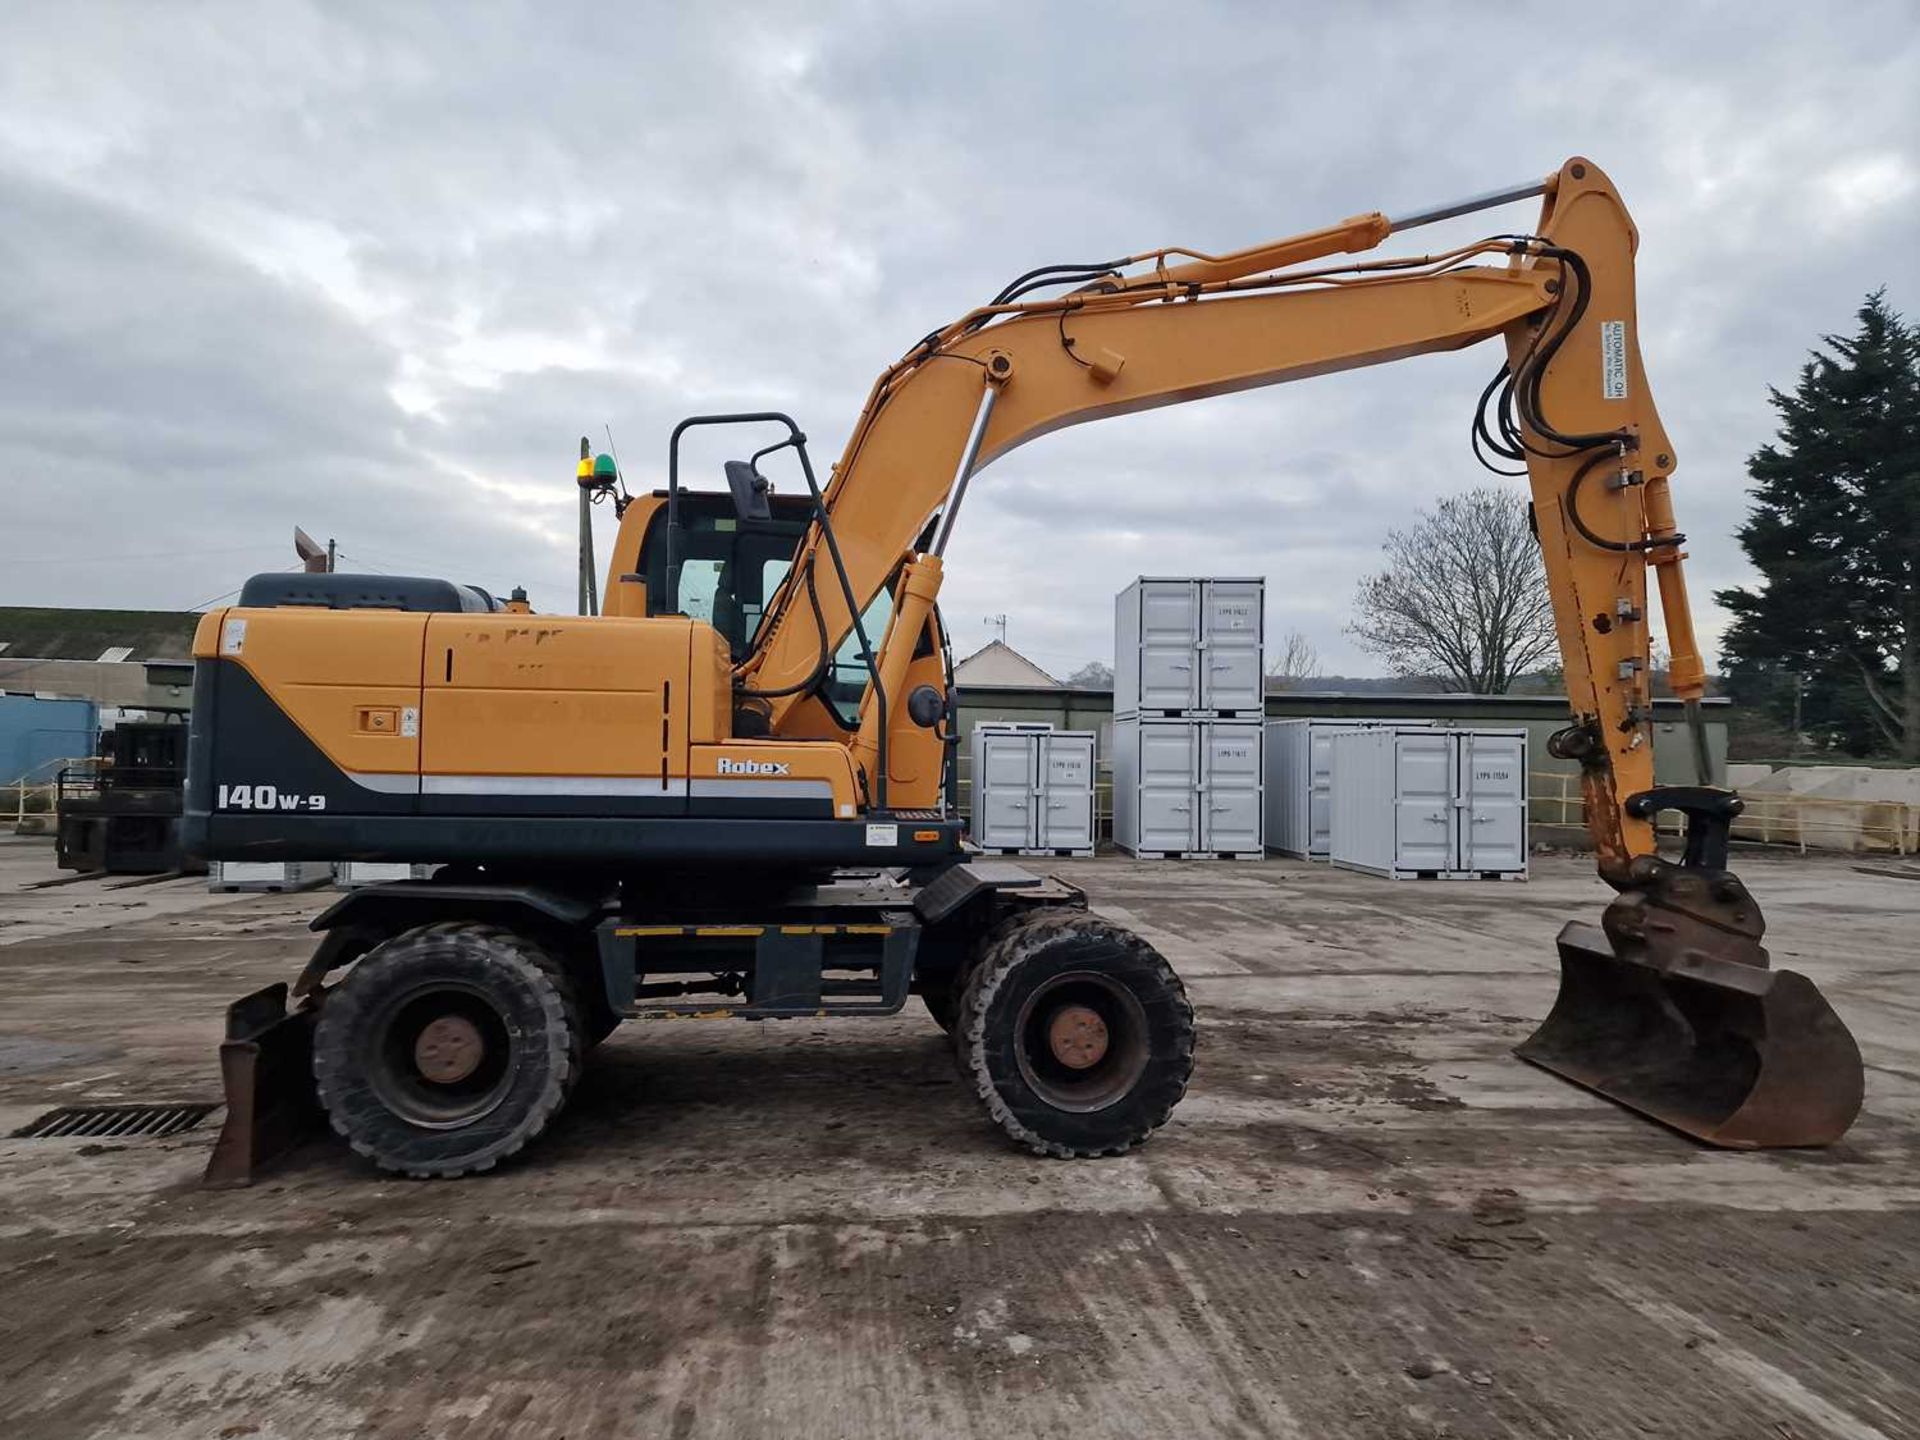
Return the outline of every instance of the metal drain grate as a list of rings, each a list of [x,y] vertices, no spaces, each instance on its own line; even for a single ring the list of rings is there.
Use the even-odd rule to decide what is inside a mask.
[[[167,1104],[111,1105],[61,1107],[45,1114],[13,1133],[13,1138],[97,1138],[162,1137],[181,1133],[198,1125],[217,1106],[209,1103],[179,1103]]]

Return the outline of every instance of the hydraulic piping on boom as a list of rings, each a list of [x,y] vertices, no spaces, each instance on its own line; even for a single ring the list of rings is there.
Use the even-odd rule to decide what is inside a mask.
[[[916,992],[952,1036],[962,1074],[997,1125],[1026,1148],[1062,1156],[1112,1154],[1145,1140],[1181,1098],[1192,1063],[1192,1014],[1177,976],[1143,939],[1088,910],[1071,885],[969,860],[953,804],[952,668],[937,599],[966,497],[982,471],[1015,447],[1070,424],[1493,341],[1504,352],[1469,427],[1477,456],[1528,486],[1572,712],[1550,748],[1577,762],[1599,873],[1617,894],[1599,918],[1560,931],[1561,991],[1520,1056],[1711,1145],[1820,1146],[1844,1134],[1861,1105],[1862,1065],[1852,1036],[1808,979],[1770,966],[1760,906],[1728,865],[1728,830],[1741,801],[1710,781],[1697,710],[1707,680],[1690,613],[1671,485],[1679,454],[1655,407],[1637,340],[1634,222],[1607,176],[1579,157],[1544,178],[1393,218],[1378,212],[1223,255],[1170,246],[1106,262],[1040,266],[914,345],[877,378],[824,485],[798,424],[777,411],[691,417],[672,432],[665,491],[615,498],[619,524],[600,595],[583,588],[580,617],[501,612],[474,589],[408,576],[262,576],[200,624],[184,837],[207,857],[439,862],[436,879],[356,891],[314,922],[325,937],[299,981],[234,1006],[225,1057],[231,1113],[214,1171],[244,1177],[280,1123],[313,1100],[288,1078],[311,1074],[332,1125],[380,1165],[414,1175],[482,1170],[535,1138],[562,1103],[587,1047],[627,1016],[891,1014]],[[1648,591],[1657,591],[1676,693],[1689,704],[1700,784],[1662,787],[1653,779]],[[1391,235],[1537,196],[1537,223],[1426,255],[1366,258]],[[682,438],[718,426],[752,427],[764,444],[711,491],[681,484]],[[1661,856],[1653,822],[1665,811],[1686,818],[1684,853]],[[805,488],[777,494],[761,464],[779,454],[797,464]],[[581,505],[619,484],[582,460]]]

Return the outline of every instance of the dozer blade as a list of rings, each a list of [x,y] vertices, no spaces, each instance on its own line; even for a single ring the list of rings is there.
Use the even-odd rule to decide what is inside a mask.
[[[1847,1132],[1863,1101],[1863,1067],[1855,1039],[1811,981],[1796,972],[1694,954],[1668,968],[1620,954],[1600,927],[1573,922],[1558,937],[1563,979],[1554,1007],[1541,1027],[1515,1051],[1517,1056],[1712,1146],[1740,1148],[1827,1146]]]
[[[312,1038],[317,1009],[310,1000],[291,1013],[287,1010],[288,986],[277,983],[238,1000],[227,1009],[226,1036],[219,1053],[226,1107],[226,1117],[202,1180],[207,1187],[226,1188],[250,1185],[263,1167],[292,1148],[322,1123],[312,1071]]]

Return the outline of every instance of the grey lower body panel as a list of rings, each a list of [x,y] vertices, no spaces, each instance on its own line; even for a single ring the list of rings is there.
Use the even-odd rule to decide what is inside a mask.
[[[613,867],[625,862],[789,864],[811,866],[920,866],[959,854],[960,827],[958,820],[915,820],[892,827],[896,844],[868,844],[875,829],[863,821],[708,817],[275,814],[197,813],[189,811],[182,830],[187,848],[214,860],[347,860],[428,863],[591,863]]]

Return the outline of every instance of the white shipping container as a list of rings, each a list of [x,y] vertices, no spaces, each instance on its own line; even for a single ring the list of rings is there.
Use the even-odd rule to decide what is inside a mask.
[[[1458,729],[1391,726],[1338,733],[1331,737],[1332,771],[1330,857],[1334,865],[1395,878],[1525,879],[1527,870],[1527,732],[1523,729]]]
[[[269,862],[213,861],[209,863],[208,886],[211,892],[267,891],[286,891],[306,889],[328,883],[332,877],[331,863],[321,861]]]
[[[1190,578],[1140,577],[1116,597],[1115,715],[1177,715],[1200,711],[1212,715],[1258,715],[1264,707],[1264,580],[1259,578]]]
[[[1114,841],[1134,855],[1156,858],[1263,857],[1261,792],[1264,725],[1258,720],[1131,718],[1115,720],[1112,761]]]
[[[980,724],[972,732],[970,830],[974,842],[992,851],[1092,854],[1094,846],[1094,810],[1095,738],[1092,732],[1054,731],[1050,725]]]
[[[1330,850],[1332,736],[1344,730],[1383,726],[1428,727],[1436,722],[1416,719],[1331,717],[1272,720],[1267,722],[1265,758],[1265,841],[1268,849],[1304,858],[1326,860]]]

